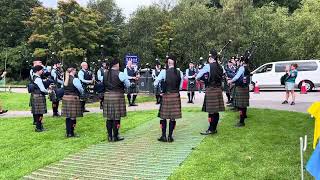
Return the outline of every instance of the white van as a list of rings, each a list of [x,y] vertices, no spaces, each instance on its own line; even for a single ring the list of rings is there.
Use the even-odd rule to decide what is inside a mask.
[[[300,89],[303,80],[304,82],[305,80],[307,92],[315,88],[319,87],[320,83],[320,60],[293,60],[291,61],[283,61],[268,63],[261,66],[252,72],[252,77],[251,81],[253,86],[258,82],[259,87],[263,89],[277,89],[285,87],[280,82],[281,77],[285,74],[285,69],[287,65],[298,64],[298,75],[296,81],[296,87]]]

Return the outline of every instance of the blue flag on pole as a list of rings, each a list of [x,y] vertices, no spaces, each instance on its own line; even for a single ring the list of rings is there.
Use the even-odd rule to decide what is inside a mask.
[[[315,177],[316,180],[320,180],[320,143],[318,143],[318,144],[307,164],[306,168],[309,173],[314,177]]]

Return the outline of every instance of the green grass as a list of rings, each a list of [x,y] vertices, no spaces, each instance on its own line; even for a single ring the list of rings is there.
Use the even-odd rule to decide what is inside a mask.
[[[237,113],[231,112],[225,113],[219,126],[217,135],[209,136],[198,146],[182,165],[181,167],[177,169],[169,179],[261,179],[300,179],[300,168],[299,137],[308,134],[308,148],[305,154],[305,160],[310,157],[312,149],[312,142],[314,122],[307,114],[281,111],[267,110],[249,109],[249,116],[245,128],[239,129],[234,127],[237,117]],[[306,179],[312,179],[308,174]]]
[[[77,127],[75,131],[77,133],[82,137],[69,139],[64,137],[65,131],[65,122],[63,118],[56,119],[45,117],[45,122],[44,126],[49,130],[43,133],[35,133],[31,118],[13,118],[9,119],[5,118],[0,118],[0,170],[0,179],[17,179],[39,168],[62,159],[68,155],[79,151],[89,146],[106,140],[106,134],[105,121],[101,114],[89,114],[82,118],[77,119]],[[156,118],[156,111],[144,111],[143,113],[139,112],[128,112],[129,118],[124,118],[122,124],[121,133],[125,132],[130,129],[134,128],[148,121]]]
[[[288,179],[299,179],[300,175],[299,137],[307,134],[309,138],[307,151],[305,154],[305,159],[309,159],[312,149],[312,142],[314,121],[310,119],[307,114],[281,111],[250,109],[248,119],[245,128],[239,129],[234,127],[237,117],[237,113],[228,111],[221,116],[223,116],[218,128],[219,134],[206,137],[201,143],[172,175],[169,179]],[[0,121],[0,179],[16,179],[28,174],[37,169],[62,159],[68,155],[79,151],[93,144],[105,141],[106,137],[105,122],[100,114],[89,114],[84,118],[79,119],[76,132],[82,136],[76,139],[66,139],[64,136],[64,130],[65,126],[63,118],[55,119],[45,117],[45,127],[50,130],[40,134],[34,132],[31,118],[16,118],[8,119],[2,118]],[[128,112],[130,117],[123,120],[121,132],[124,132],[150,120],[156,119],[157,111],[144,111],[143,113],[139,112]],[[193,112],[195,119],[201,113],[199,109],[187,108],[183,112]],[[308,174],[306,179],[312,179]]]
[[[149,95],[143,95],[139,94],[141,95],[138,94],[136,101],[136,103],[141,103],[150,102],[154,102],[156,101],[155,96]],[[90,104],[89,103],[86,107],[92,108],[93,107],[100,107],[100,103],[98,102]],[[127,104],[128,102],[128,101],[126,97],[125,98]]]
[[[23,111],[30,110],[29,104],[30,94],[26,93],[10,93],[0,92],[0,102],[1,102],[4,109],[7,109],[11,111]],[[136,102],[138,103],[149,102],[155,102],[155,98],[154,96],[142,95],[138,95],[137,98]],[[93,104],[89,104],[85,107],[99,107],[99,103],[91,103]],[[47,105],[48,109],[51,109],[51,103],[47,97]]]

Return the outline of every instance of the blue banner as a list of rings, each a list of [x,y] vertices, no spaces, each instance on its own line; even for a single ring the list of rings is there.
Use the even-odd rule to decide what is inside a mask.
[[[125,66],[127,66],[127,62],[130,61],[132,61],[132,63],[134,66],[138,66],[140,64],[140,60],[139,60],[138,56],[134,55],[126,55],[125,58]]]

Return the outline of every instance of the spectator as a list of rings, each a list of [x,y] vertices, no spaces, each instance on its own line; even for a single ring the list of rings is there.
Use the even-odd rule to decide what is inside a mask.
[[[0,114],[3,114],[7,112],[9,110],[3,110],[0,102]],[[0,79],[1,80],[5,77],[6,73],[6,71],[5,71],[1,74]]]
[[[281,104],[288,104],[288,100],[291,92],[292,100],[291,105],[295,105],[295,94],[294,90],[295,86],[295,81],[297,77],[298,73],[297,69],[298,65],[297,64],[293,64],[289,67],[291,68],[286,68],[287,77],[285,82],[286,94],[286,100]]]

